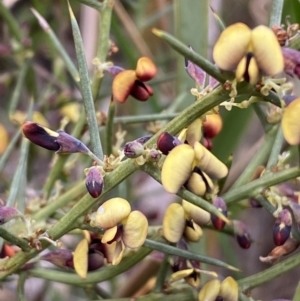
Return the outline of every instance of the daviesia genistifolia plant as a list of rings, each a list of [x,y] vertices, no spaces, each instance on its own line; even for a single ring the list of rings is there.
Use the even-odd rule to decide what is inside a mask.
[[[72,1],[68,6],[76,56],[76,62],[70,58],[53,30],[38,10],[31,10],[70,76],[73,88],[81,92],[78,102],[63,92],[54,105],[63,117],[59,127],[45,118],[45,99],[38,101],[36,92],[37,84],[26,83],[32,97],[27,112],[16,109],[26,77],[37,71],[31,65],[35,56],[34,47],[19,35],[18,22],[3,3],[0,7],[15,46],[3,55],[14,57],[17,52],[24,65],[9,107],[9,117],[20,129],[11,141],[4,125],[0,124],[0,134],[2,138],[0,166],[2,170],[14,148],[20,147],[19,163],[6,197],[0,208],[0,235],[3,239],[1,247],[0,276],[1,280],[13,280],[13,274],[19,275],[18,294],[24,299],[24,283],[29,276],[77,286],[83,289],[90,300],[102,297],[106,299],[139,296],[139,300],[186,300],[215,301],[260,300],[261,296],[251,295],[251,290],[291,270],[300,264],[300,256],[297,250],[300,243],[299,159],[300,129],[300,100],[291,77],[300,78],[300,54],[297,48],[298,24],[280,25],[282,9],[278,9],[280,1],[273,1],[270,26],[260,25],[251,29],[245,23],[235,23],[222,29],[212,49],[212,62],[201,56],[190,46],[186,45],[165,31],[156,28],[152,29],[152,38],[160,40],[181,55],[183,69],[191,79],[187,97],[194,100],[190,105],[184,104],[183,110],[172,111],[167,108],[159,114],[120,117],[115,113],[131,106],[148,106],[154,99],[156,92],[155,82],[163,73],[159,61],[149,55],[141,55],[129,69],[118,62],[115,55],[119,47],[110,40],[110,27],[113,8],[120,9],[120,3],[110,0],[98,1],[91,0],[82,2],[95,8],[100,14],[100,29],[97,54],[93,61],[94,73],[90,76],[79,28],[71,6],[77,1]],[[243,170],[233,176],[235,152],[225,160],[216,156],[214,139],[220,137],[226,124],[222,116],[226,110],[230,116],[236,110],[248,110],[253,107],[265,131],[265,142]],[[274,219],[273,233],[264,232],[274,241],[274,247],[257,259],[265,264],[265,270],[253,275],[242,273],[239,263],[230,264],[217,258],[219,253],[206,248],[203,241],[216,240],[215,236],[206,233],[223,233],[233,238],[236,246],[227,243],[226,247],[233,256],[237,246],[245,259],[256,239],[251,233],[251,226],[236,214],[237,209],[246,211],[249,207],[267,211]],[[164,210],[162,218],[155,221],[139,202],[134,202],[134,193],[127,192],[126,185],[132,190],[139,188],[129,175],[142,171],[160,183],[161,193],[157,197]],[[47,155],[28,142],[54,153],[47,177],[38,180],[43,187],[24,197],[31,185],[24,180],[31,159],[42,162]],[[101,291],[97,284],[110,280],[116,286],[119,276],[135,266],[126,283],[126,289],[112,289],[110,293]],[[122,123],[127,118],[132,124],[152,121],[135,136],[125,131]],[[102,99],[103,80],[110,82],[108,92],[110,99],[107,113],[97,110]],[[157,216],[162,209],[153,204],[147,204]],[[75,167],[80,170],[79,182],[71,175]],[[61,84],[54,73],[52,80],[59,87],[66,84]],[[289,294],[290,298],[299,290],[295,287]],[[168,204],[166,195],[175,197]],[[16,145],[22,133],[22,143]],[[274,300],[283,296],[271,295]],[[43,261],[50,263],[45,269]],[[221,19],[214,13],[221,26]],[[34,159],[30,150],[35,152]]]

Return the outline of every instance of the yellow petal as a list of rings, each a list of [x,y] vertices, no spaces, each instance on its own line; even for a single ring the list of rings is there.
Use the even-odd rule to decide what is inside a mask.
[[[198,242],[202,236],[203,235],[203,231],[202,231],[201,227],[192,221],[189,222],[193,225],[189,226],[187,225],[185,228],[184,233],[184,237],[189,241],[194,242]]]
[[[65,105],[60,109],[60,112],[63,116],[68,118],[71,121],[75,123],[77,122],[80,116],[80,107],[78,103],[69,103]]]
[[[116,248],[117,244],[117,242],[115,241],[109,244],[105,243],[106,244],[103,244],[105,256],[107,263],[112,263],[114,258]]]
[[[125,102],[132,90],[136,79],[136,74],[134,70],[124,70],[117,74],[114,79],[112,84],[112,88],[113,98],[118,101],[122,103]]]
[[[253,56],[245,56],[240,62],[238,65],[236,72],[236,79],[237,81],[241,81],[243,79],[247,81],[252,85],[256,84],[259,78],[259,69],[255,59]]]
[[[95,224],[97,227],[104,228],[104,229],[111,228],[115,226],[128,216],[131,210],[131,207],[127,200],[126,200],[122,198],[113,198],[105,202],[98,208],[97,213],[95,219]]]
[[[187,128],[183,128],[185,129],[182,129],[178,136],[178,139],[183,142],[186,140],[187,130]]]
[[[200,283],[201,283],[201,279],[199,270],[195,269],[193,269],[193,274],[192,272],[189,276],[185,277],[185,281],[191,286],[195,288],[199,287]]]
[[[152,61],[152,60],[147,57],[143,57],[138,60],[136,70],[136,76],[139,80],[143,81],[147,81],[151,79],[156,75],[157,71],[157,69],[155,65]]]
[[[85,239],[87,240],[88,244],[90,244],[91,240],[90,234],[89,231],[85,230],[82,231]]]
[[[207,224],[210,220],[210,213],[195,205],[185,200],[182,200],[182,205],[188,217],[189,218],[199,225],[203,225]]]
[[[213,179],[219,179],[225,177],[228,173],[228,169],[224,163],[222,162],[201,144],[198,142],[194,143],[195,157],[197,161],[197,166],[210,177]]]
[[[107,229],[103,235],[101,241],[102,243],[106,243],[110,242],[115,238],[118,228],[119,227],[115,226],[114,227]]]
[[[219,68],[221,69],[230,71],[235,69],[240,61],[244,56],[247,52],[248,47],[250,43],[251,37],[251,31],[248,26],[242,23],[236,23],[226,28],[223,32],[222,32],[215,45],[213,51],[213,58]]]
[[[123,224],[123,232],[122,239],[125,245],[130,248],[136,248],[140,247],[144,243],[147,236],[148,230],[148,221],[146,217],[139,211],[132,211],[129,215],[125,222]]]
[[[88,263],[88,241],[85,239],[84,239],[80,241],[76,248],[74,252],[73,258],[74,266],[76,272],[81,278],[85,279],[87,275]]]
[[[200,141],[202,136],[202,120],[199,118],[198,118],[188,126],[185,140],[187,141],[189,145],[194,145],[194,144],[196,141]]]
[[[191,173],[194,159],[194,151],[192,147],[186,144],[181,144],[172,149],[165,159],[162,169],[161,176],[162,184],[166,190],[171,193],[177,193],[181,186],[186,182],[189,177]]]
[[[194,271],[194,270],[192,267],[191,269],[187,269],[178,271],[172,274],[171,275],[169,281],[171,283],[178,281],[185,278],[186,277],[190,276]]]
[[[180,204],[174,203],[173,203],[168,206],[163,219],[163,234],[166,239],[170,242],[174,243],[178,242],[181,238],[183,234],[185,227],[186,220],[185,219],[185,213],[183,208]]]
[[[123,254],[125,250],[125,246],[123,242],[124,241],[118,241],[116,244],[115,251],[112,263],[112,265],[117,265],[121,262]]]
[[[238,301],[238,285],[236,281],[231,277],[230,276],[223,280],[223,281],[221,284],[220,292],[220,296],[222,296],[224,301]]]
[[[6,149],[8,144],[9,138],[8,134],[5,128],[1,123],[0,125],[0,142],[1,140],[0,147],[0,154],[3,154]]]
[[[284,137],[287,142],[291,145],[296,145],[300,144],[300,117],[299,119],[300,113],[300,98],[298,98],[291,102],[285,110],[281,123]]]
[[[284,61],[282,52],[279,43],[273,30],[263,25],[260,25],[253,29],[251,35],[251,44],[253,49],[253,53],[260,70],[261,70],[267,75],[273,76],[283,71],[284,65]]]
[[[187,181],[185,185],[186,188],[195,194],[199,196],[203,196],[206,192],[211,192],[214,186],[212,181],[208,176],[208,175],[203,172],[197,172],[197,168],[195,171],[195,168],[191,175]]]
[[[198,296],[198,301],[215,301],[215,300],[219,294],[219,292],[221,285],[219,280],[217,279],[213,279],[215,280],[211,280],[205,283],[200,292]]]

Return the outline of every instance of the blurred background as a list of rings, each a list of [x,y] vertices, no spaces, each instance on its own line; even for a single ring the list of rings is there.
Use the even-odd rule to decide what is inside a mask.
[[[149,83],[154,89],[154,95],[146,102],[139,102],[131,98],[124,104],[116,104],[116,116],[139,115],[161,113],[175,113],[181,111],[195,100],[189,90],[194,87],[194,82],[186,73],[184,66],[184,58],[178,55],[164,42],[151,33],[151,29],[156,28],[169,32],[185,43],[192,46],[196,52],[210,59],[212,48],[220,32],[217,21],[213,15],[213,10],[221,17],[226,25],[238,22],[245,22],[250,28],[260,24],[268,24],[271,0],[213,0],[209,1],[195,0],[129,0],[119,1],[115,0],[113,9],[110,38],[111,42],[110,52],[107,60],[126,69],[134,69],[138,58],[142,56],[150,57],[159,68],[158,76]],[[67,116],[70,121],[66,127],[66,131],[71,131],[78,120],[82,104],[81,95],[47,34],[43,30],[30,10],[32,6],[44,17],[75,64],[76,58],[69,15],[66,1],[57,0],[53,1],[0,0],[0,145],[0,154],[4,152],[8,143],[16,134],[20,122],[25,118],[31,97],[35,99],[34,110],[41,114],[40,118],[48,126],[55,130],[60,129],[62,118]],[[237,218],[243,221],[248,227],[254,242],[249,250],[241,250],[233,238],[207,229],[200,243],[191,245],[192,250],[220,259],[240,268],[243,272],[232,274],[237,279],[251,275],[269,267],[259,261],[259,256],[266,256],[273,247],[272,237],[273,217],[261,209],[254,208],[242,209],[239,205],[230,209],[232,218]],[[259,121],[251,108],[244,110],[234,108],[230,113],[221,108],[224,125],[222,132],[213,142],[213,152],[224,162],[232,153],[234,159],[232,169],[225,190],[235,180],[263,143],[263,131]],[[164,191],[161,186],[144,173],[138,172],[131,176],[115,190],[111,194],[125,197],[131,200],[133,206],[146,214],[153,225],[160,225],[164,212],[169,203],[178,200]],[[86,54],[87,63],[92,77],[94,72],[93,60],[96,56],[99,30],[99,12],[75,0],[70,1],[80,26]],[[30,200],[39,194],[51,167],[52,153],[31,145],[27,171],[26,200]],[[300,267],[252,291],[254,299],[267,301],[280,298],[291,299],[300,278]],[[26,292],[29,300],[86,300],[85,296],[68,286],[55,284],[58,290],[54,291],[48,282],[30,278],[26,283]],[[0,172],[0,193],[4,204],[8,195],[11,182],[16,170],[20,153],[20,141]],[[166,121],[152,123],[116,124],[115,131],[126,131],[125,141],[130,141],[162,127]],[[60,177],[65,189],[73,182],[84,178],[83,169],[88,166],[86,160],[77,161],[75,156]],[[95,100],[96,109],[100,116],[107,113],[111,95],[112,78],[105,73],[99,94]],[[286,0],[282,22],[286,23],[286,17],[290,16],[291,23],[300,22],[300,5],[298,0]],[[6,22],[3,7],[9,8],[18,23],[19,41],[17,42]],[[16,282],[3,283],[0,300],[18,300],[14,289]],[[103,285],[107,290],[119,288],[116,295],[125,296],[122,286],[123,276],[114,283],[107,283]],[[203,269],[213,269],[225,276],[229,275],[227,271],[203,265]],[[11,102],[19,90],[18,101],[11,113]],[[33,56],[29,64],[24,57],[24,51],[30,51]],[[295,91],[299,90],[299,81],[294,79]],[[20,74],[24,75],[23,82],[19,83]],[[18,83],[22,88],[15,89]]]

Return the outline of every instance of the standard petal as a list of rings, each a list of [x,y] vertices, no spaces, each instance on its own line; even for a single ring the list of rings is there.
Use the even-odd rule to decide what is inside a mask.
[[[172,150],[170,152],[167,156],[163,164],[161,176],[162,184],[167,191],[171,193],[177,193],[181,186],[186,182],[189,177],[191,173],[194,160],[194,151],[192,147],[186,144],[182,144],[177,146]]]
[[[118,101],[122,103],[126,101],[126,100],[130,94],[133,87],[135,83],[136,78],[136,74],[134,70],[124,70],[117,74],[114,79],[112,84],[112,88],[113,98]]]
[[[116,227],[115,225],[114,227],[107,229],[103,235],[101,239],[101,242],[104,243],[110,243],[115,237],[117,233],[118,229],[117,225]]]
[[[150,58],[146,57],[143,57],[138,60],[135,72],[136,72],[136,76],[139,80],[143,81],[147,81],[152,79],[156,74],[157,73],[157,69],[155,65]]]
[[[139,211],[132,211],[126,220],[123,224],[123,234],[122,238],[125,245],[130,248],[136,248],[140,247],[144,243],[147,236],[148,230],[148,221],[146,217]]]
[[[222,32],[215,45],[213,51],[213,58],[217,65],[220,69],[230,71],[235,69],[240,61],[244,56],[247,52],[248,47],[250,43],[251,37],[251,31],[248,26],[242,23],[236,23],[226,28],[223,32]]]
[[[236,281],[231,277],[229,276],[222,281],[220,289],[220,296],[224,298],[222,299],[225,301],[238,301],[238,285]]]
[[[128,201],[122,198],[113,198],[103,203],[98,209],[96,214],[94,223],[97,227],[104,228],[104,229],[111,228],[115,226],[128,216],[131,210],[131,207]]]
[[[283,116],[282,121],[281,123],[284,137],[287,142],[291,145],[296,145],[300,144],[300,117],[299,119],[300,113],[300,98],[298,98],[291,102],[285,110]]]
[[[168,207],[165,213],[163,221],[163,234],[166,239],[170,242],[174,243],[178,242],[181,238],[183,234],[185,227],[186,220],[185,219],[185,213],[183,208],[180,204],[176,203],[171,203]]]
[[[228,170],[227,166],[216,157],[208,150],[201,144],[198,142],[194,143],[195,157],[197,161],[197,166],[210,177],[213,179],[219,179],[224,177],[228,175]]]
[[[81,278],[85,279],[87,275],[88,265],[88,242],[84,237],[84,239],[80,241],[76,248],[74,252],[73,260],[74,266],[76,272]]]
[[[215,280],[211,280],[205,283],[200,292],[198,296],[198,300],[201,301],[215,301],[216,299],[219,295],[219,293],[221,285],[220,281],[217,279],[213,279]]]
[[[203,225],[207,224],[210,220],[210,213],[195,205],[185,200],[182,200],[182,205],[185,211],[189,218],[199,225]]]
[[[284,67],[284,61],[282,51],[276,36],[272,30],[264,25],[260,25],[253,29],[251,35],[251,44],[253,49],[253,53],[260,70],[267,75],[273,76],[283,71]]]
[[[186,136],[186,140],[188,143],[188,144],[192,146],[197,140],[198,142],[201,140],[202,136],[202,120],[199,118],[198,118],[190,124],[187,129]]]

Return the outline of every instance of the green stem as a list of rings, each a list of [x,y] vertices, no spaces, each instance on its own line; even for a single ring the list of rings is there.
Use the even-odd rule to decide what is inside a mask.
[[[25,81],[28,69],[30,64],[32,64],[32,60],[31,57],[29,58],[25,58],[25,60],[23,61],[21,69],[18,77],[17,82],[15,87],[11,98],[9,102],[9,108],[8,113],[10,117],[14,114],[15,111],[18,104],[18,102],[23,91],[22,89]]]
[[[159,270],[157,274],[155,286],[153,290],[153,292],[158,293],[162,291],[163,290],[167,274],[170,267],[169,261],[169,257],[166,253],[164,256],[164,258],[160,266]]]
[[[12,36],[20,43],[22,42],[22,39],[20,27],[18,23],[10,11],[3,3],[3,1],[0,1],[0,14],[3,18],[5,25],[6,23]]]
[[[192,287],[187,287],[176,289],[172,287],[170,291],[169,289],[166,293],[151,293],[143,296],[132,298],[133,297],[123,298],[106,299],[106,301],[134,301],[132,300],[139,301],[189,301],[193,301],[197,300],[196,296],[195,295],[195,289],[191,288]],[[88,300],[91,301],[99,301],[97,300]]]
[[[97,10],[97,11],[101,11],[103,4],[95,0],[71,0],[73,1],[77,1],[83,4],[93,8]]]
[[[94,102],[92,94],[88,69],[85,56],[84,50],[83,43],[78,25],[71,7],[68,3],[71,21],[72,29],[74,40],[78,65],[81,91],[86,114],[87,116],[87,120],[90,133],[92,148],[94,154],[101,160],[103,159],[103,152],[100,138],[95,110]]]
[[[223,267],[230,270],[236,271],[240,271],[239,269],[227,264],[227,263],[220,261],[220,260],[205,256],[189,251],[180,249],[176,247],[159,242],[153,240],[147,239],[146,239],[143,245],[148,248],[162,252],[171,255],[173,255],[189,259],[216,266]]]
[[[0,161],[0,171],[1,173],[8,159],[15,147],[15,146],[21,135],[21,130],[19,129],[15,134],[11,140],[10,141],[8,146],[5,151],[2,155]]]
[[[121,116],[115,117],[113,121],[115,125],[116,124],[130,124],[148,122],[162,120],[170,120],[174,118],[179,114],[177,113],[170,113],[166,114],[164,113],[161,113],[157,114],[142,115],[134,116]]]
[[[25,282],[27,278],[27,276],[26,272],[21,272],[19,276],[18,284],[17,288],[18,296],[18,300],[21,301],[26,301],[24,289],[25,289]]]
[[[248,182],[252,176],[258,166],[264,164],[268,157],[271,150],[272,149],[275,138],[276,130],[277,132],[278,128],[276,125],[276,127],[272,127],[266,134],[265,136],[265,140],[262,146],[259,151],[247,166],[246,168],[232,186],[232,188],[236,188],[241,186]]]
[[[112,265],[104,267],[94,272],[90,272],[85,279],[80,278],[77,274],[73,273],[73,274],[67,272],[55,270],[40,268],[33,269],[28,271],[30,276],[49,280],[62,283],[77,285],[86,285],[98,283],[109,280],[118,275],[126,271],[135,265],[142,260],[149,254],[153,251],[151,249],[142,247],[139,251],[135,252],[130,256],[124,258],[119,264],[114,266]]]
[[[281,25],[282,14],[284,2],[284,0],[273,0],[272,3],[270,16],[269,23],[269,27],[271,27],[274,25]]]
[[[99,36],[98,41],[97,58],[102,65],[106,60],[107,55],[110,47],[110,35],[111,19],[114,2],[114,0],[104,0],[101,5],[100,17],[99,28]],[[102,81],[102,77],[97,76],[97,73],[95,72],[92,82],[92,94],[95,101],[96,101],[98,96]]]
[[[108,156],[113,153],[113,129],[115,110],[115,104],[113,98],[112,98],[110,102],[110,103],[107,116],[106,133],[106,152],[107,156]]]
[[[284,138],[282,128],[283,127],[279,126],[277,131],[273,145],[271,151],[266,168],[266,170],[269,170],[278,163],[278,158],[281,152],[282,146],[284,142]]]
[[[164,31],[156,29],[153,29],[152,32],[157,36],[165,41],[173,48],[178,52],[184,56],[185,58],[190,60],[196,64],[200,67],[210,75],[216,79],[221,83],[223,83],[227,80],[214,65],[195,52],[191,50],[188,46],[184,44],[168,33]]]
[[[45,32],[48,36],[54,47],[61,57],[64,62],[67,69],[71,75],[76,84],[78,84],[80,80],[79,76],[78,71],[77,69],[64,48],[51,28],[47,22],[34,8],[31,9],[33,13],[38,20],[40,25]]]
[[[270,172],[256,180],[250,182],[244,185],[232,189],[226,193],[221,196],[227,204],[230,204],[247,198],[254,197],[259,194],[265,189],[267,188],[289,180],[294,179],[300,176],[300,169],[297,167],[284,170],[274,173]]]
[[[263,284],[273,279],[283,275],[285,273],[299,266],[300,264],[300,253],[291,256],[287,259],[277,264],[258,273],[242,279],[238,281],[239,287],[244,291],[250,290]]]
[[[253,103],[252,106],[263,127],[265,132],[268,132],[272,126],[267,122],[266,115],[264,111],[259,103]]]
[[[32,219],[37,221],[45,219],[49,217],[57,210],[64,207],[70,202],[74,201],[74,196],[78,197],[85,193],[86,193],[86,187],[84,182],[80,181],[81,182],[74,183],[73,187],[67,190],[66,192],[56,199],[47,204],[48,205],[40,209],[34,214],[33,213]]]
[[[1,227],[0,228],[0,237],[9,242],[13,245],[19,246],[25,252],[30,250],[30,248],[28,245],[27,241],[24,240],[12,234],[5,229]]]
[[[295,292],[294,294],[293,301],[300,301],[300,282],[299,282]]]

